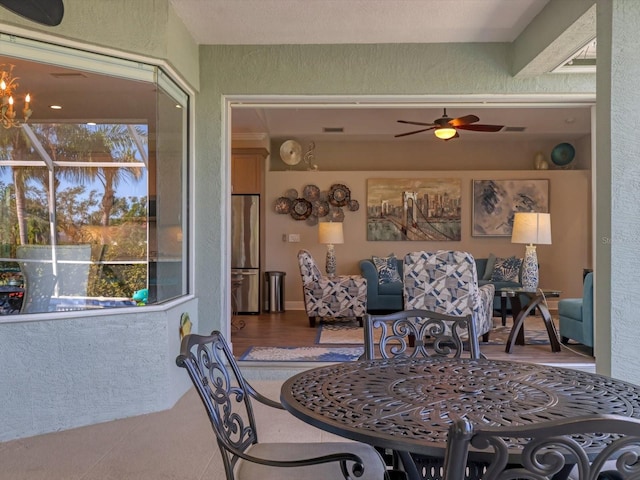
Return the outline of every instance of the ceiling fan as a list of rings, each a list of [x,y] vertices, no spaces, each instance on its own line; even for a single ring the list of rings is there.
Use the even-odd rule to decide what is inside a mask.
[[[444,140],[448,140],[459,137],[458,129],[482,132],[496,132],[501,130],[505,126],[501,125],[475,124],[479,121],[479,117],[472,115],[467,115],[462,117],[454,118],[448,117],[447,112],[445,107],[443,116],[437,119],[432,123],[427,123],[403,120],[398,120],[399,123],[429,127],[396,135],[394,137],[401,137],[415,134],[430,130],[434,130],[434,134],[439,138]]]
[[[48,26],[56,26],[60,24],[62,20],[64,12],[63,0],[0,0],[0,5],[12,11],[17,14],[35,22]]]

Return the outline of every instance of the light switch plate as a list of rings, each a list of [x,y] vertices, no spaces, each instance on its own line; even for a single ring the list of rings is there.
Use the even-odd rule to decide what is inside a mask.
[[[292,243],[296,243],[301,241],[301,239],[300,234],[296,234],[292,233],[288,235],[288,241]]]

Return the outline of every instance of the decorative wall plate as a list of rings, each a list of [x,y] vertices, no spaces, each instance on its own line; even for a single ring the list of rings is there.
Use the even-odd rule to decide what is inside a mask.
[[[290,188],[285,192],[285,196],[292,200],[292,201],[298,198],[298,193],[296,189],[292,188]]]
[[[575,150],[573,146],[569,143],[560,143],[554,147],[552,151],[550,156],[553,163],[558,166],[565,166],[572,162],[574,158],[575,154]]]
[[[359,208],[359,202],[356,200],[349,200],[348,205],[347,204],[349,211],[357,211]]]
[[[291,210],[290,214],[293,219],[298,220],[305,220],[311,215],[312,211],[312,204],[304,198],[299,198],[292,201]]]
[[[312,185],[308,185],[303,188],[303,198],[311,202],[313,202],[319,199],[320,197],[320,189],[315,185],[310,184]]]
[[[318,217],[312,214],[305,220],[305,223],[310,226],[314,226],[318,224]]]
[[[312,213],[312,214],[318,217],[323,217],[329,214],[331,208],[328,202],[326,201],[318,200],[312,203],[313,208]]]
[[[332,205],[340,207],[346,205],[350,199],[350,192],[349,188],[344,185],[340,184],[335,184],[331,186],[328,197],[328,200]]]
[[[283,162],[288,165],[293,166],[297,165],[302,159],[302,149],[301,145],[297,142],[293,140],[287,140],[281,145],[280,150],[280,155]]]
[[[340,207],[332,207],[330,212],[328,216],[330,221],[337,222],[342,222],[344,219],[344,212],[342,208]]]
[[[291,209],[291,204],[292,200],[287,197],[279,197],[275,202],[275,209],[276,213],[281,214],[289,214]]]

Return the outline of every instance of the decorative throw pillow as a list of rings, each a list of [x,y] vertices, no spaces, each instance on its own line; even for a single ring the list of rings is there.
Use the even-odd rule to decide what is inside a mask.
[[[372,256],[372,260],[378,272],[378,284],[385,284],[395,282],[402,282],[397,267],[397,260],[394,254],[392,253],[386,257],[380,257]]]
[[[522,263],[522,260],[514,256],[507,258],[496,258],[491,279],[492,282],[504,282],[506,281],[519,282],[519,276]]]
[[[496,257],[495,255],[491,253],[488,258],[487,261],[484,273],[483,272],[482,280],[488,280],[490,281],[492,279]]]

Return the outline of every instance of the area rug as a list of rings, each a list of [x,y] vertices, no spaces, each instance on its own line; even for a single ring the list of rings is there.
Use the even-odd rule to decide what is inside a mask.
[[[343,344],[362,345],[364,342],[364,333],[363,328],[359,327],[356,321],[351,322],[329,322],[319,325],[315,343],[324,345],[337,344]],[[524,324],[525,332],[525,344],[535,344],[540,345],[549,344],[549,338],[541,317],[537,316],[531,316],[526,319]],[[506,327],[501,325],[501,319],[496,317],[494,320],[494,329],[491,331],[488,345],[505,345],[512,328],[512,321],[509,317]],[[378,340],[374,337],[374,341]]]
[[[356,361],[364,352],[364,347],[271,347],[251,346],[238,359],[242,361],[262,361],[289,362],[293,361],[310,362],[333,362]]]

